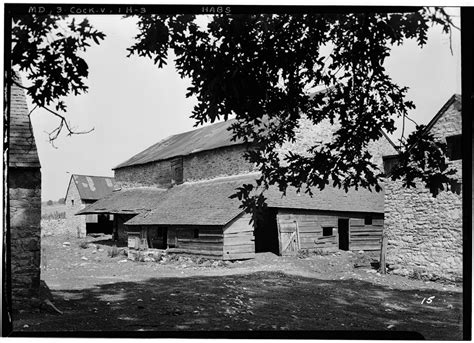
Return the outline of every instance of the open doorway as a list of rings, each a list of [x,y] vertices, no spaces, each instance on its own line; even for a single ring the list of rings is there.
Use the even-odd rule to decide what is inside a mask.
[[[339,249],[342,250],[349,250],[349,219],[338,219],[338,225],[339,245]]]
[[[266,209],[257,219],[255,225],[254,235],[255,241],[255,252],[271,252],[278,255],[279,253],[279,249],[278,230],[276,216],[276,210]]]

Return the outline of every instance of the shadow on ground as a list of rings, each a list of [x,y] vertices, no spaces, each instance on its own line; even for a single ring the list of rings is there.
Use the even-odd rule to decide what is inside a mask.
[[[18,318],[14,318],[16,330],[33,331],[138,331],[229,330],[233,331],[248,330],[364,330],[410,331],[420,333],[425,339],[450,340],[462,339],[462,294],[448,291],[426,290],[413,291],[392,289],[358,280],[340,280],[332,281],[288,275],[280,272],[258,272],[244,275],[159,278],[151,278],[142,282],[118,282],[81,290],[52,290],[56,306],[63,311],[63,315],[47,313],[31,314],[21,314]]]

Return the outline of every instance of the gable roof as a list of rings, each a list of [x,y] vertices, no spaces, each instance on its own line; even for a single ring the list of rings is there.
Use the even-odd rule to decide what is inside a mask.
[[[81,200],[97,200],[111,193],[114,189],[114,184],[115,182],[113,177],[94,176],[73,174],[71,177],[66,194],[66,198],[70,188],[71,182],[74,182],[78,190]]]
[[[454,94],[448,100],[441,108],[438,112],[427,125],[425,131],[426,132],[430,131],[431,129],[442,116],[449,108],[453,103],[456,103],[461,104],[461,95],[459,94]]]
[[[24,90],[15,84],[11,84],[10,106],[9,129],[9,144],[8,151],[9,159],[8,163],[9,167],[40,167],[40,163],[31,124]],[[21,81],[17,77],[16,82],[20,83]]]
[[[243,141],[231,141],[232,132],[227,129],[235,122],[235,118],[226,121],[217,123],[186,132],[170,136],[153,145],[112,169],[117,169],[130,166],[148,163],[175,157],[188,155],[194,153],[227,146],[243,144]]]
[[[229,196],[235,193],[236,188],[246,183],[254,183],[259,174],[253,173],[228,177],[217,178],[210,180],[182,184],[174,187],[164,193],[156,208],[149,212],[141,214],[126,222],[126,225],[216,225],[221,226],[225,225],[243,212],[239,207],[241,203],[238,199],[230,199]],[[282,196],[276,187],[272,187],[265,193],[268,207],[279,208],[353,212],[384,213],[384,192],[375,193],[364,189],[351,190],[347,193],[341,189],[328,187],[321,191],[314,191],[313,198],[303,193],[297,194],[296,189],[289,187],[286,196]]]
[[[114,191],[113,192],[81,210],[76,214],[97,214],[101,213],[122,214],[136,214],[154,209],[162,199],[165,189],[153,188],[146,188],[137,188]]]

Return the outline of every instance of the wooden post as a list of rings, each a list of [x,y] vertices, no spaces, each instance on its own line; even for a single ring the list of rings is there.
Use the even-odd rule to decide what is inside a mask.
[[[386,274],[386,261],[385,261],[387,246],[387,237],[384,233],[382,236],[381,243],[380,266],[380,270],[381,274]]]
[[[300,244],[300,240],[299,231],[298,222],[295,220],[294,222],[296,226],[296,230],[297,242],[298,250],[302,249],[301,248]]]

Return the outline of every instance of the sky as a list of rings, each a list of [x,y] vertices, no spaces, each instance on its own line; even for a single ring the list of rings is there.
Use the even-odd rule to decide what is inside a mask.
[[[161,70],[150,59],[133,56],[128,59],[126,48],[130,47],[137,32],[134,19],[115,15],[103,16],[88,16],[92,24],[108,36],[99,46],[92,46],[83,56],[89,65],[88,94],[68,97],[66,101],[68,108],[67,116],[72,126],[78,131],[94,128],[90,134],[67,136],[63,134],[54,142],[55,147],[48,142],[48,135],[58,124],[57,119],[44,110],[36,110],[32,113],[31,118],[42,168],[42,201],[57,200],[65,196],[71,174],[113,176],[112,168],[144,149],[171,135],[193,129],[194,121],[189,117],[196,102],[194,98],[185,98],[186,89],[190,84],[189,80],[181,79],[171,63]],[[453,55],[449,47],[449,36],[442,34],[441,29],[435,27],[429,31],[428,44],[421,50],[414,41],[408,41],[401,46],[395,46],[385,64],[389,74],[397,84],[409,86],[408,99],[413,100],[417,108],[409,116],[420,124],[426,124],[452,95],[461,91],[460,34],[457,30],[453,31],[452,39]],[[455,19],[459,25],[459,11],[452,9]],[[407,130],[412,130],[415,126],[408,122]],[[396,140],[400,136],[398,131],[392,138]]]

